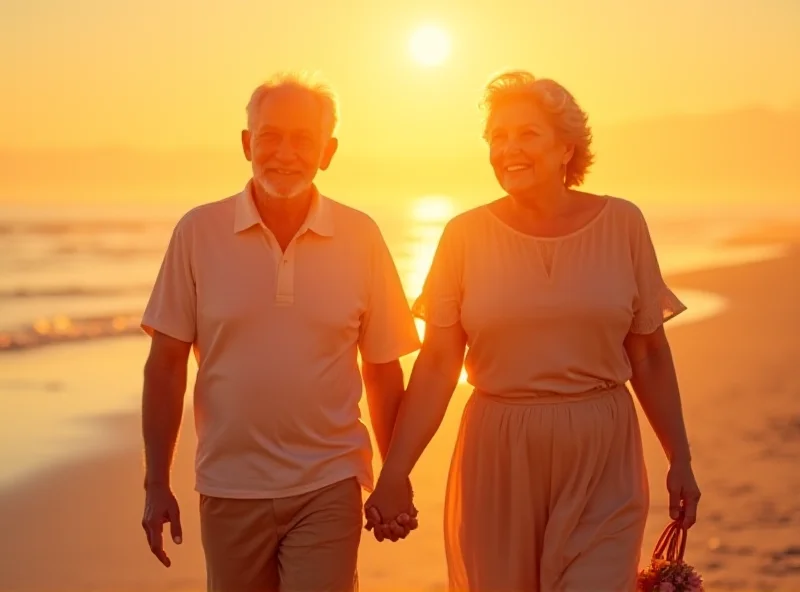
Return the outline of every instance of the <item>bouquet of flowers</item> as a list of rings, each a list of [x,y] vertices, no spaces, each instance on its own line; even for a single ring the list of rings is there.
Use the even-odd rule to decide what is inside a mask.
[[[666,527],[655,547],[650,565],[639,573],[637,583],[637,592],[703,592],[704,588],[701,576],[697,573],[693,567],[684,562],[687,532],[679,519],[672,522]]]

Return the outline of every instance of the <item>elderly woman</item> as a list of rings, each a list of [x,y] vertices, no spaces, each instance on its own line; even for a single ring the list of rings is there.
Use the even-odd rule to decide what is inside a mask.
[[[445,541],[451,591],[535,591],[574,590],[600,592],[634,590],[649,496],[640,432],[629,381],[667,455],[670,517],[682,519],[687,529],[694,523],[700,494],[693,473],[675,371],[663,324],[686,308],[664,283],[645,219],[639,209],[627,200],[577,191],[593,159],[587,117],[567,90],[554,81],[517,71],[502,74],[488,83],[484,100],[489,161],[506,196],[459,215],[447,223],[414,313],[426,322],[424,344],[414,367],[382,474],[365,510],[378,538],[401,536],[410,505],[408,475],[440,424],[457,383],[467,345],[465,366],[473,392],[466,406],[452,460],[446,494]]]

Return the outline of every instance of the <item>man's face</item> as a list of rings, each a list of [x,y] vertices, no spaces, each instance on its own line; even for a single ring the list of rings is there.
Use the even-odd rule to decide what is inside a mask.
[[[251,162],[253,177],[266,194],[274,198],[288,199],[302,194],[310,188],[319,169],[325,170],[329,165],[337,146],[336,138],[328,138],[323,126],[323,113],[321,107],[309,91],[293,88],[281,88],[275,90],[263,99],[252,123],[252,128],[242,133],[242,142],[246,158]]]

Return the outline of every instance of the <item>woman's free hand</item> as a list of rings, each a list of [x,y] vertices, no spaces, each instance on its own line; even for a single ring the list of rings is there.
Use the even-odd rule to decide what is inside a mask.
[[[683,526],[688,529],[697,521],[697,509],[701,494],[692,469],[691,461],[680,460],[671,462],[667,477],[667,488],[669,496],[669,508],[670,518],[674,520],[681,518]]]

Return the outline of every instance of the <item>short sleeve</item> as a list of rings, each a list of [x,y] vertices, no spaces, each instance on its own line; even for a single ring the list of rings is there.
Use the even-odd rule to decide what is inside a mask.
[[[174,229],[143,316],[141,326],[144,331],[152,336],[155,331],[188,343],[194,342],[196,334],[196,291],[191,259],[191,248],[184,218]]]
[[[370,238],[367,307],[362,319],[359,340],[359,350],[364,361],[377,364],[390,362],[420,349],[420,338],[394,261],[379,229],[375,226]]]
[[[436,249],[434,256],[421,293],[414,303],[412,311],[415,316],[434,326],[441,327],[448,327],[460,322],[461,315],[463,252],[458,240],[457,229],[451,220],[445,227]]]
[[[636,288],[633,304],[633,318],[630,332],[637,334],[649,334],[655,331],[666,322],[686,310],[686,306],[682,303],[666,284],[662,276],[655,248],[644,215],[636,208],[637,215],[632,231],[632,254]]]

